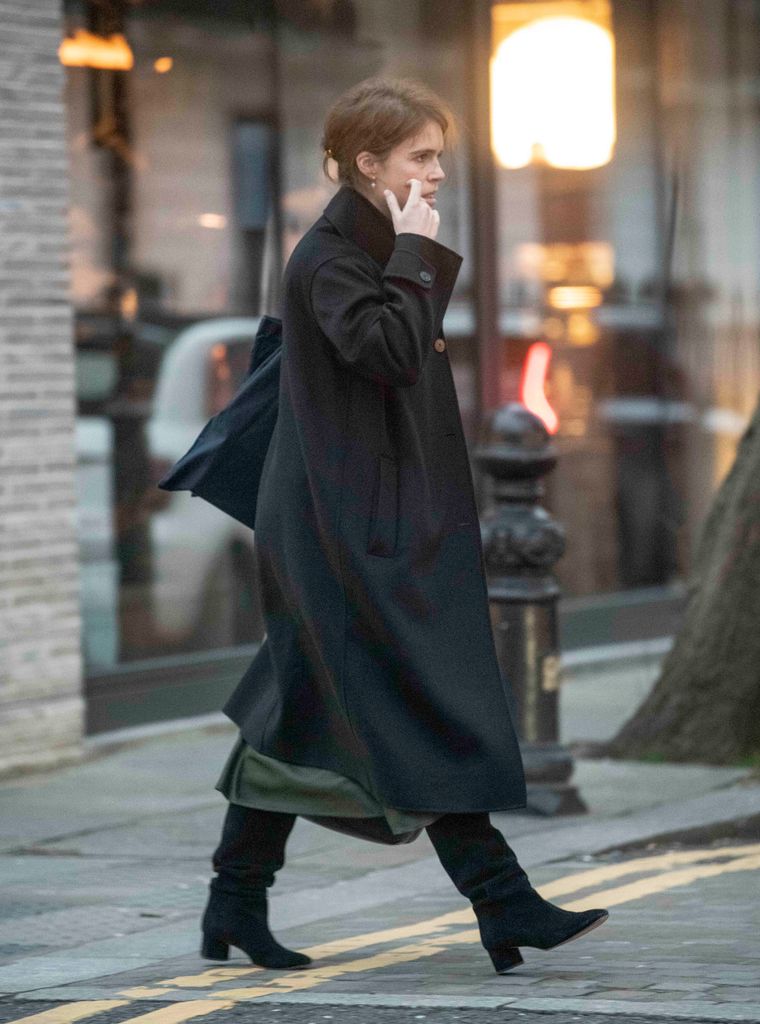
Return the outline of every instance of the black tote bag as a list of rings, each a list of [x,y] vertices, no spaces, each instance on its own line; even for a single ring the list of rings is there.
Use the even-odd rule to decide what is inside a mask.
[[[248,371],[238,391],[228,405],[208,421],[191,447],[158,482],[158,488],[169,491],[189,490],[252,529],[254,525],[261,472],[277,418],[282,340],[282,322],[278,318],[263,316],[254,340]]]

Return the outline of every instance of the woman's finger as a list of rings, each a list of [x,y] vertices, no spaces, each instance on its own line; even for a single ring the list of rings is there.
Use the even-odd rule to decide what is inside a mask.
[[[421,193],[422,183],[420,179],[413,178],[409,180],[410,188],[410,193],[407,201],[407,205],[416,203],[419,201]]]
[[[395,195],[391,190],[387,189],[384,192],[385,197],[394,219],[402,213]]]

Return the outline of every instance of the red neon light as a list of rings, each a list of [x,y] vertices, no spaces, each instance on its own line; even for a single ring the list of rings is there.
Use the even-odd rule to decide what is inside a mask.
[[[532,344],[526,355],[521,382],[521,402],[532,412],[541,418],[550,434],[556,433],[559,423],[557,415],[547,400],[544,389],[549,364],[551,357],[551,348],[547,343],[539,341]]]

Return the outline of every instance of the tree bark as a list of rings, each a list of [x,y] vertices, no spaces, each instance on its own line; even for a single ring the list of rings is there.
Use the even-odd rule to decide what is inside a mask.
[[[735,463],[718,491],[702,531],[687,592],[688,600],[684,621],[652,692],[604,749],[605,754],[615,757],[660,757],[664,760],[725,764],[753,760],[760,756],[760,405],[739,445]]]

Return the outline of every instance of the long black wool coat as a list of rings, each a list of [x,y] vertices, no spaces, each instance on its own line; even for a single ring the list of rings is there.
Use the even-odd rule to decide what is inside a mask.
[[[513,721],[513,696],[498,667],[490,622],[480,530],[469,461],[441,322],[461,264],[461,256],[436,241],[411,232],[396,235],[391,220],[354,189],[343,185],[295,248],[284,273],[282,358],[278,418],[263,467],[255,523],[255,543],[267,632],[262,646],[224,708],[252,748],[289,763],[329,769],[355,779],[369,778],[386,805],[403,810],[458,812],[508,809],[526,805],[525,779]]]

